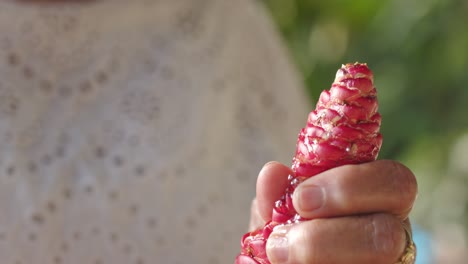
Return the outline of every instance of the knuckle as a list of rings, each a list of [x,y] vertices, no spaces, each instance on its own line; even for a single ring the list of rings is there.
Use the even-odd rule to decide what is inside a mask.
[[[399,197],[399,202],[400,208],[406,210],[412,207],[414,201],[416,197],[418,188],[416,178],[414,174],[412,173],[410,169],[398,162],[394,161],[389,161],[392,172],[391,175],[392,186],[394,190],[394,192],[399,194],[398,199]]]
[[[369,241],[369,247],[373,256],[378,263],[383,263],[389,260],[396,260],[400,256],[403,251],[405,242],[405,237],[401,222],[396,218],[390,215],[385,215],[381,214],[373,216],[370,222],[369,232],[370,236]]]
[[[367,173],[366,168],[362,166],[350,165],[346,165],[340,168],[340,174],[338,174],[338,177],[330,177],[329,181],[331,181],[330,186],[327,187],[332,190],[329,193],[330,199],[324,199],[326,203],[329,200],[337,209],[341,210],[346,211],[351,208],[354,208],[358,200],[359,196],[356,195],[357,185],[356,177],[368,174]]]

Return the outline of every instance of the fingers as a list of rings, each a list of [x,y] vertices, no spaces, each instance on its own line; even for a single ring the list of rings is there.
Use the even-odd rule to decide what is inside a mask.
[[[361,214],[366,213],[386,212],[396,215],[402,220],[406,218],[412,207],[417,193],[417,185],[415,177],[411,171],[403,165],[393,161],[383,160],[357,165],[349,165],[335,168],[310,178],[299,185],[293,195],[293,203],[296,210],[301,216],[309,219]]]
[[[311,220],[292,225],[277,227],[271,235],[267,243],[267,255],[272,264],[282,264],[291,263],[298,264],[359,263],[364,264],[369,263],[394,264],[402,254],[406,245],[406,238],[401,221],[395,216],[388,214],[374,214],[372,215],[358,216]]]
[[[249,229],[247,230],[254,230],[261,227],[266,223],[260,215],[258,209],[258,204],[256,199],[253,199],[251,206],[250,220],[249,225]]]
[[[273,208],[274,203],[283,195],[286,188],[288,184],[287,178],[292,172],[290,168],[278,162],[273,162],[268,163],[263,167],[258,176],[256,188],[258,212],[265,222],[271,220],[271,216]]]

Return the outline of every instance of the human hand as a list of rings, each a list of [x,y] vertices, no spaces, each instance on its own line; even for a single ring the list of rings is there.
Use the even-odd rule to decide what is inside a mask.
[[[301,216],[310,220],[293,225],[276,227],[267,242],[267,254],[272,264],[357,263],[395,263],[403,253],[407,243],[404,225],[409,225],[408,216],[412,208],[417,192],[417,182],[412,172],[402,164],[388,160],[381,160],[358,165],[347,165],[332,169],[310,178],[299,185],[293,195],[293,205]],[[257,196],[252,205],[250,228],[254,229],[262,226],[266,222],[270,220],[274,202],[281,197],[288,183],[287,176],[293,172],[288,167],[277,162],[271,162],[266,164],[259,174],[256,188]]]

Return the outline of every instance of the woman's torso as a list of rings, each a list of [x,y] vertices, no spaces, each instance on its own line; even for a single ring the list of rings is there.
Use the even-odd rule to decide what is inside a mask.
[[[256,175],[264,162],[272,159],[288,162],[293,150],[296,134],[306,113],[299,82],[277,37],[262,9],[252,1],[147,1],[86,1],[82,3],[46,3],[6,1],[0,3],[0,228],[0,256],[4,264],[81,263],[97,264],[158,263],[230,263],[239,248],[240,238],[247,226],[250,202],[253,197]]]

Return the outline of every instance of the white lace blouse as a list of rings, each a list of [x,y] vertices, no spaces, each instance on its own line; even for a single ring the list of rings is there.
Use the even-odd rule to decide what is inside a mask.
[[[199,264],[232,263],[240,248],[239,241],[247,227],[250,203],[253,198],[257,173],[265,162],[276,159],[290,165],[298,131],[304,124],[308,110],[301,82],[271,22],[258,2],[250,0],[135,0],[129,1],[105,0],[83,1],[0,0],[0,264]]]

